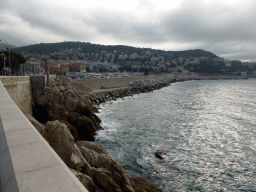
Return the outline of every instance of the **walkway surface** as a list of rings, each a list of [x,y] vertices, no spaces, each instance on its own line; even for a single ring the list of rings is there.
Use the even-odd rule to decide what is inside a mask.
[[[88,192],[85,188],[50,146],[38,132],[12,100],[0,80],[0,192],[58,192],[68,192],[73,191],[82,192]]]

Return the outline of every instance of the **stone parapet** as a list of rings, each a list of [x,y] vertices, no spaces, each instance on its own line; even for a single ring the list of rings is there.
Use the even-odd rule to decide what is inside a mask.
[[[81,191],[88,192],[85,188],[54,151],[38,132],[35,127],[31,124],[9,95],[2,83],[0,81],[0,192],[14,192],[18,191],[23,192],[34,192],[38,191],[43,192],[55,191],[68,192],[73,191],[71,192]]]
[[[31,88],[30,77],[28,76],[0,76],[0,80],[6,89],[8,93],[11,98],[22,111],[24,113],[26,113],[32,115],[32,101]]]
[[[45,88],[47,79],[45,75],[39,75],[37,76],[31,76],[31,86],[32,90],[36,90],[43,89]]]
[[[47,83],[47,75],[39,75],[35,76],[31,76],[30,78],[31,82],[32,91],[35,90],[37,90],[44,89]],[[49,79],[50,81],[56,78],[56,75],[49,75]]]

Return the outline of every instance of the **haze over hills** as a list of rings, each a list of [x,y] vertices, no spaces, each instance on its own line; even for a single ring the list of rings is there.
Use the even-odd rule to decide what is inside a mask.
[[[8,48],[12,49],[17,47],[15,46],[4,43],[1,43],[0,41],[0,50]]]
[[[148,48],[141,48],[122,45],[108,45],[92,44],[88,42],[61,42],[59,43],[43,43],[25,46],[21,47],[13,48],[12,50],[19,53],[25,52],[28,53],[40,54],[44,53],[47,54],[59,51],[61,49],[75,49],[80,48],[82,53],[95,53],[103,51],[107,51],[111,52],[115,51],[115,50],[124,52],[127,51],[131,53],[134,52],[140,53],[142,52],[151,51],[159,53],[171,53],[177,57],[182,56],[189,57],[206,57],[217,58],[218,56],[210,52],[199,49],[182,51],[169,51],[159,50]]]

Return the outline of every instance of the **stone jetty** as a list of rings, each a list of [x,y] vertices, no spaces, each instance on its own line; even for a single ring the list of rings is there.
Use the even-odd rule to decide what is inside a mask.
[[[88,99],[92,105],[98,105],[107,101],[114,100],[127,96],[129,96],[142,93],[149,92],[168,86],[172,83],[179,81],[170,76],[166,75],[162,76],[157,76],[147,79],[141,79],[131,82],[128,83],[125,87],[118,89],[113,89],[105,92],[103,88],[101,92],[98,92],[100,91],[94,93],[88,94],[87,99],[88,97]]]

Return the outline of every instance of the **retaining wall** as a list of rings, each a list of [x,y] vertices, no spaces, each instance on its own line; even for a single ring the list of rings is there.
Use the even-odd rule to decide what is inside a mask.
[[[71,192],[81,191],[88,192],[85,188],[69,169],[65,164],[38,132],[35,127],[31,124],[9,95],[2,83],[0,81],[0,192],[38,192],[36,191],[45,192],[68,192],[73,191]],[[5,86],[7,82],[5,78]]]
[[[6,89],[12,99],[21,110],[24,114],[25,113],[32,115],[32,101],[31,88],[30,77],[28,76],[2,76],[1,75],[0,80]]]

